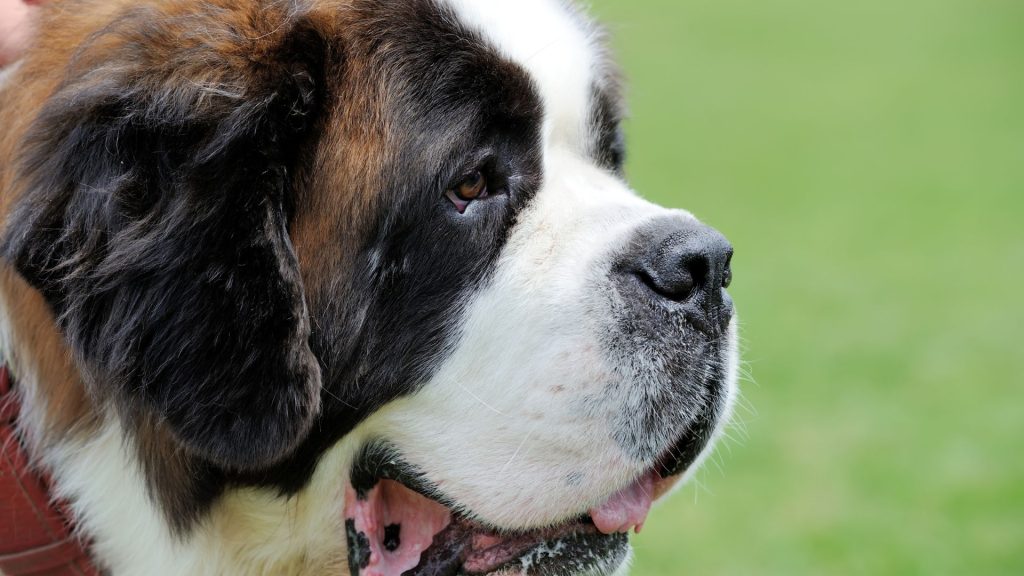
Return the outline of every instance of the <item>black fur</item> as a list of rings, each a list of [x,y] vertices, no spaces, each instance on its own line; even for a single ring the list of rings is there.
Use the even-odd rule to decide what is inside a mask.
[[[287,232],[289,170],[318,102],[317,39],[296,22],[281,42],[295,58],[227,62],[211,44],[235,32],[211,27],[210,20],[173,19],[140,9],[122,18],[81,48],[66,77],[32,127],[19,171],[27,192],[9,219],[2,254],[47,298],[96,395],[112,397],[127,417],[150,409],[160,415],[190,453],[229,469],[243,470],[266,467],[290,452],[304,437],[319,410],[320,370],[308,344],[309,324],[298,267]],[[187,77],[195,70],[217,70],[214,76]]]
[[[595,147],[593,154],[598,164],[622,176],[626,159],[625,136],[621,126],[621,120],[624,115],[622,99],[618,95],[618,86],[598,85],[592,89],[592,98],[593,108],[591,114],[591,120],[592,128],[596,136]]]
[[[449,353],[456,340],[464,308],[488,276],[519,213],[526,207],[541,184],[540,128],[543,120],[540,99],[526,71],[499,56],[482,38],[460,26],[456,17],[430,0],[391,2],[368,0],[356,4],[366,15],[356,19],[367,27],[353,30],[345,53],[369,52],[374,68],[385,72],[382,97],[393,103],[386,112],[390,124],[399,128],[390,143],[393,159],[384,176],[372,231],[359,253],[355,267],[345,278],[334,278],[311,311],[314,321],[312,346],[322,364],[324,387],[322,415],[307,441],[291,457],[269,471],[232,477],[236,483],[270,485],[291,494],[305,487],[321,455],[360,422],[388,402],[419,390]],[[459,215],[443,192],[468,171],[479,168],[486,174],[492,195]]]

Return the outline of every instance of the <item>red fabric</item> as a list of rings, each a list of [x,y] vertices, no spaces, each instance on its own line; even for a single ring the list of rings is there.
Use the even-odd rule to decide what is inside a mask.
[[[32,469],[16,432],[15,425],[19,407],[12,391],[12,384],[7,366],[0,363],[0,572],[6,576],[98,576],[99,572],[94,568],[84,548],[72,532],[68,517],[49,495],[48,480]]]

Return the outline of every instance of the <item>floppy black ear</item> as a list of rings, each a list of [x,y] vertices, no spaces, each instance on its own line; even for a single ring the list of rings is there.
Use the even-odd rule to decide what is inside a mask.
[[[278,462],[304,438],[319,409],[320,369],[308,343],[310,327],[297,261],[288,234],[291,170],[319,105],[322,46],[318,35],[297,16],[259,14],[239,24],[222,15],[158,14],[141,9],[114,23],[80,50],[61,84],[33,125],[17,172],[26,192],[8,220],[2,254],[47,298],[95,393],[114,398],[125,416],[155,409],[191,453],[231,469],[253,470]]]

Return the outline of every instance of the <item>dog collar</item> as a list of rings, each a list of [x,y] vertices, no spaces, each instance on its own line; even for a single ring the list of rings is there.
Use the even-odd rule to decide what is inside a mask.
[[[65,506],[50,494],[50,481],[46,475],[33,468],[17,433],[16,422],[20,407],[8,366],[0,360],[0,574],[11,576],[98,576],[99,572],[93,565],[84,545],[74,533],[73,524]]]

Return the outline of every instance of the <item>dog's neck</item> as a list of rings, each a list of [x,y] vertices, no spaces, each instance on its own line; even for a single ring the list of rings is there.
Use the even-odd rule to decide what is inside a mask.
[[[73,437],[73,431],[59,422],[63,417],[72,428],[87,421],[88,405],[78,405],[74,415],[62,412],[79,396],[74,391],[81,392],[80,381],[70,373],[63,376],[70,386],[63,389],[70,396],[64,401],[57,397],[57,389],[40,386],[41,382],[60,377],[61,363],[49,362],[30,353],[38,345],[47,341],[46,332],[45,309],[34,308],[28,288],[19,284],[13,274],[3,271],[0,275],[0,421],[0,507],[12,514],[11,533],[0,534],[0,572],[23,574],[41,570],[56,574],[99,574],[83,545],[86,538],[77,538],[74,522],[65,503],[52,490],[46,446],[56,445],[60,436]],[[28,384],[15,386],[15,366]]]
[[[288,575],[347,574],[341,510],[332,510],[326,503],[341,502],[342,476],[352,452],[345,441],[327,453],[309,487],[289,500],[267,490],[237,489],[224,494],[205,519],[185,535],[175,534],[149,491],[134,442],[112,410],[103,410],[92,400],[44,301],[6,265],[0,262],[0,352],[18,381],[19,434],[33,463],[52,474],[52,495],[65,500],[83,536],[92,542],[91,550],[96,562],[114,574],[186,575],[267,573]]]
[[[76,537],[73,521],[65,511],[65,505],[51,493],[49,480],[46,474],[35,466],[26,452],[17,429],[20,403],[9,368],[0,357],[0,507],[5,513],[5,522],[0,524],[0,573],[15,575],[42,572],[57,575],[95,576],[99,573],[91,559],[84,540]]]

